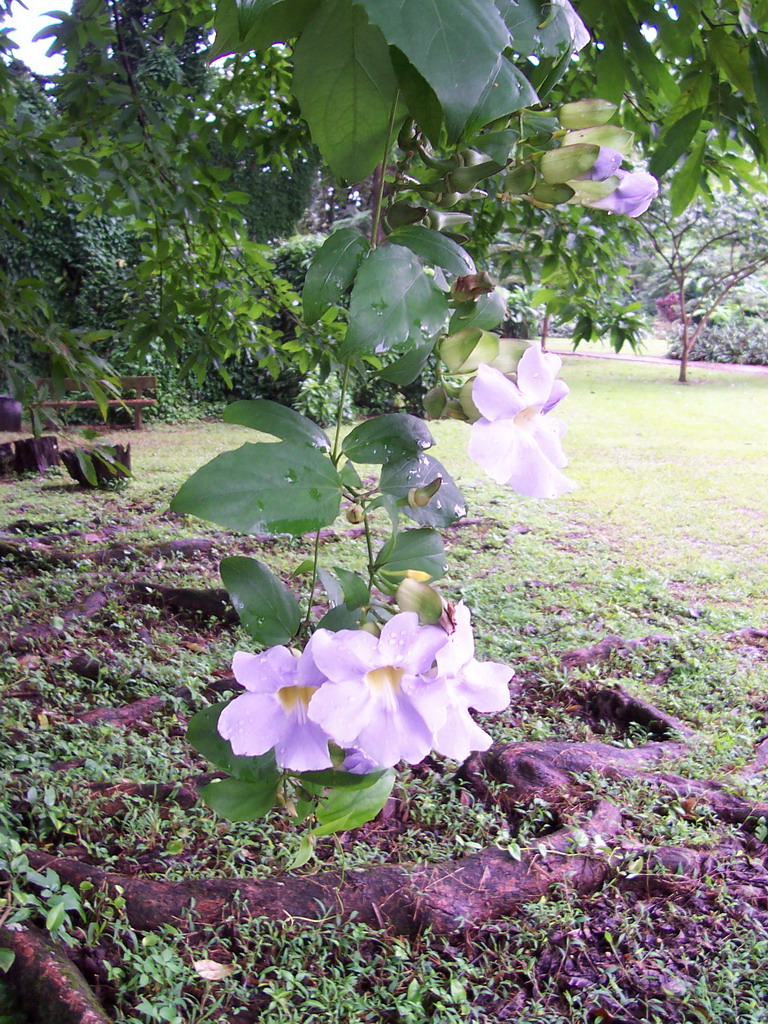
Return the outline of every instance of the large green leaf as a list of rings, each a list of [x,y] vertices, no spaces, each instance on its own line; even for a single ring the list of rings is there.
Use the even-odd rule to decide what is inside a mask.
[[[697,132],[702,119],[703,106],[689,112],[665,130],[657,145],[649,163],[649,172],[656,177],[659,177],[672,167],[687,148]]]
[[[390,55],[393,67],[398,80],[401,93],[411,116],[434,146],[439,144],[443,121],[443,112],[439,101],[430,85],[408,60],[402,52],[395,47],[390,47]]]
[[[279,778],[276,774],[272,779],[253,782],[232,778],[212,782],[200,790],[200,796],[206,804],[219,814],[234,822],[250,821],[265,816],[275,804]]]
[[[510,32],[512,49],[522,55],[534,55],[539,58],[558,57],[572,52],[574,40],[574,25],[564,7],[546,0],[495,0],[496,5]]]
[[[486,86],[468,120],[466,132],[476,131],[495,120],[537,103],[539,99],[535,90],[525,76],[502,54],[499,58],[493,76]]]
[[[434,440],[424,421],[409,414],[396,413],[379,416],[358,425],[345,438],[342,446],[345,455],[356,463],[373,464],[381,464],[400,458],[415,455],[434,445]]]
[[[332,233],[317,252],[307,272],[302,294],[305,322],[313,323],[351,287],[361,261],[369,246],[368,239],[354,228],[343,228]]]
[[[184,483],[170,505],[173,511],[197,516],[244,533],[284,533],[299,535],[316,530],[333,522],[338,514],[341,496],[341,483],[331,461],[314,448],[285,442],[272,444],[246,444],[237,450],[220,455],[202,467]]]
[[[506,303],[501,293],[495,290],[489,293],[479,296],[476,301],[463,303],[457,307],[451,318],[448,332],[453,333],[468,328],[478,328],[482,330],[491,330],[499,325],[503,320],[506,314]]]
[[[225,422],[242,425],[286,441],[308,444],[313,447],[324,450],[330,450],[330,441],[322,429],[312,421],[292,409],[266,399],[237,401],[225,409],[223,417]]]
[[[312,832],[317,836],[327,836],[339,831],[358,827],[373,819],[383,808],[392,790],[395,779],[395,771],[390,769],[381,774],[376,773],[371,776],[360,776],[358,785],[349,785],[329,790],[327,794],[320,799],[316,812],[318,825]]]
[[[685,210],[695,196],[699,185],[707,139],[706,135],[702,135],[699,141],[680,169],[676,172],[670,187],[670,204],[672,215],[677,216]]]
[[[442,485],[424,508],[405,506],[401,509],[406,515],[422,525],[436,527],[446,527],[466,514],[466,506],[463,496],[450,475],[439,461],[423,453],[417,456],[383,464],[380,481],[380,490],[399,499],[405,499],[411,489],[423,487],[433,482],[438,475],[442,477]]]
[[[389,241],[409,248],[427,263],[439,266],[456,276],[475,273],[475,265],[470,255],[458,244],[441,233],[419,225],[409,225],[398,228],[389,235]]]
[[[447,564],[442,537],[433,529],[424,528],[404,530],[396,534],[393,541],[388,541],[379,551],[376,558],[376,568],[387,578],[394,581],[400,581],[410,571],[426,573],[432,581],[440,578],[447,572]]]
[[[190,720],[187,731],[187,740],[193,747],[213,764],[223,769],[231,776],[248,781],[261,781],[270,779],[278,772],[273,749],[263,755],[250,757],[235,755],[228,740],[220,736],[217,729],[218,720],[223,710],[229,702],[224,701],[208,707],[196,713]]]
[[[357,0],[367,12],[370,20],[380,28],[389,43],[402,51],[433,89],[444,111],[449,135],[453,140],[459,136],[495,72],[499,55],[509,43],[509,33],[495,6],[485,0],[364,0]]]
[[[285,41],[300,34],[310,14],[318,4],[319,0],[218,0],[214,22],[216,37],[208,56],[209,60],[231,53],[243,53],[264,48],[278,41]]]
[[[294,91],[315,142],[332,170],[342,178],[355,182],[367,176],[386,156],[384,152],[393,104],[398,96],[397,83],[390,59],[387,43],[378,28],[368,24],[364,11],[349,0],[327,0],[311,16],[294,49]],[[405,108],[395,117],[401,121]]]
[[[378,375],[383,379],[391,382],[399,386],[405,386],[415,381],[426,365],[434,348],[434,339],[429,338],[414,347],[381,370]]]
[[[409,249],[398,245],[381,246],[366,257],[358,272],[351,294],[349,327],[341,349],[344,355],[382,353],[393,349],[401,351],[413,344],[421,345],[434,337],[443,326],[447,312],[447,301],[424,270],[422,263]]]
[[[287,586],[280,580],[259,560],[243,556],[234,556],[222,560],[220,567],[221,577],[241,621],[255,641],[265,647],[287,643],[297,633],[301,620],[301,610],[297,600]]]

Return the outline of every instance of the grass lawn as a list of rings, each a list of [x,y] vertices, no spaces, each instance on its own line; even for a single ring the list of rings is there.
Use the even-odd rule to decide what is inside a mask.
[[[64,890],[29,867],[26,848],[70,856],[118,872],[166,882],[211,876],[285,879],[300,838],[277,814],[254,826],[220,820],[198,802],[186,808],[133,794],[108,804],[109,785],[185,781],[210,768],[183,739],[189,711],[208,702],[210,682],[227,676],[233,650],[249,645],[239,628],[157,607],[136,593],[135,585],[217,586],[217,560],[228,553],[254,554],[285,575],[309,554],[309,538],[282,543],[239,537],[167,511],[168,502],[186,475],[217,453],[252,438],[252,431],[215,424],[192,424],[113,435],[132,444],[136,479],[121,491],[82,494],[61,474],[0,484],[0,540],[47,538],[63,549],[86,552],[111,543],[137,547],[181,536],[213,537],[213,549],[191,559],[138,550],[106,567],[84,560],[57,566],[43,559],[0,558],[5,647],[0,649],[1,738],[0,860],[8,915],[47,918],[118,1024],[204,1024],[401,1022],[559,1024],[566,1021],[767,1023],[768,933],[764,883],[768,870],[764,827],[753,835],[638,778],[579,777],[580,794],[611,800],[625,815],[612,847],[679,848],[713,861],[696,880],[657,891],[631,884],[639,869],[631,862],[593,895],[576,895],[565,886],[459,938],[403,937],[329,912],[318,922],[232,917],[219,925],[135,932],[122,902],[95,889],[74,893],[64,915],[50,916]],[[560,409],[570,428],[564,442],[579,489],[556,503],[527,501],[490,483],[466,457],[467,427],[455,421],[432,423],[437,455],[464,489],[475,525],[445,531],[451,569],[440,589],[472,606],[480,657],[503,661],[516,669],[519,697],[487,726],[499,743],[559,740],[636,747],[650,738],[640,726],[621,729],[584,713],[583,694],[618,683],[689,725],[695,733],[669,770],[695,780],[718,779],[747,799],[765,801],[765,774],[738,778],[768,731],[768,651],[764,641],[733,636],[739,629],[765,629],[768,616],[768,377],[696,370],[690,386],[677,385],[675,366],[568,358],[563,373],[573,392]],[[445,861],[494,844],[512,856],[542,841],[570,811],[555,795],[503,811],[500,801],[477,799],[454,778],[458,765],[432,758],[401,773],[389,817],[318,847],[318,860],[299,871]],[[82,719],[89,709],[159,696],[170,697],[139,729]],[[650,640],[581,665],[564,657],[607,636]],[[105,601],[87,618],[68,614],[84,597],[107,586]],[[331,538],[322,549],[328,565],[362,562]],[[205,980],[193,964],[209,959],[235,968],[225,979]],[[85,676],[75,668],[78,655],[90,658],[102,668]],[[1,996],[0,1024],[17,1024]],[[738,888],[743,875],[757,895]]]

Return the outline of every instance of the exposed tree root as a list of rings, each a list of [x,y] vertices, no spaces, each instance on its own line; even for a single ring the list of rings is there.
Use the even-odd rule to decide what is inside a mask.
[[[581,667],[607,660],[616,652],[626,652],[635,650],[641,647],[650,646],[669,641],[669,637],[660,635],[628,640],[617,635],[608,635],[602,641],[590,648],[582,648],[571,651],[562,656],[562,664],[566,667]]]
[[[483,755],[476,755],[467,762],[461,773],[484,797],[489,794],[487,775],[508,788],[495,798],[501,806],[514,807],[535,797],[574,791],[574,775],[597,772],[611,779],[634,781],[653,786],[675,795],[690,815],[703,808],[724,821],[753,828],[761,818],[768,818],[768,802],[751,802],[729,792],[718,782],[696,780],[662,772],[649,772],[642,769],[660,764],[664,760],[681,757],[690,750],[685,745],[671,742],[653,743],[634,748],[620,748],[598,743],[543,743],[515,743],[493,748]]]
[[[187,588],[180,588],[136,582],[129,587],[129,594],[143,602],[166,608],[175,611],[199,613],[207,617],[219,618],[228,623],[238,622],[238,616],[230,602],[228,592],[220,587],[203,590]]]
[[[631,724],[639,725],[658,738],[664,739],[676,734],[688,738],[694,737],[694,730],[681,720],[661,710],[654,705],[631,694],[621,686],[596,689],[587,695],[587,705],[590,711],[598,720],[611,722],[626,731]]]
[[[607,802],[599,802],[592,815],[578,822],[578,829],[564,827],[522,853],[520,861],[494,847],[464,858],[435,865],[375,866],[364,872],[329,872],[262,881],[212,878],[183,882],[159,882],[108,872],[73,859],[52,857],[37,851],[28,851],[29,862],[38,869],[52,868],[65,881],[78,887],[85,880],[112,893],[125,895],[128,920],[137,930],[148,931],[170,922],[184,927],[194,909],[196,923],[215,924],[236,912],[278,919],[302,918],[316,921],[329,914],[351,915],[372,926],[387,926],[401,934],[412,934],[429,926],[437,934],[453,935],[510,913],[523,903],[540,898],[554,886],[586,894],[600,887],[612,871],[607,856],[584,847],[584,839],[615,836],[622,822],[619,810]]]
[[[173,540],[150,545],[136,546],[128,544],[119,544],[88,551],[74,552],[52,547],[37,541],[20,542],[16,541],[0,540],[0,555],[12,556],[24,561],[43,561],[53,565],[58,563],[67,565],[88,561],[100,566],[117,562],[134,561],[142,557],[160,557],[177,556],[189,557],[210,552],[213,546],[213,540],[209,538],[178,538]]]
[[[16,928],[0,927],[0,946],[15,952],[15,960],[6,978],[30,1019],[38,1024],[111,1024],[85,980],[60,947],[51,941],[44,933],[30,925],[24,924]]]

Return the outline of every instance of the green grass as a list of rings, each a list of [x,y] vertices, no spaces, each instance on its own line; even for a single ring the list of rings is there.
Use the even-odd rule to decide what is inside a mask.
[[[701,372],[687,388],[675,384],[675,367],[573,358],[563,370],[573,392],[561,409],[570,426],[565,442],[579,490],[556,503],[529,501],[491,485],[466,456],[467,426],[455,422],[435,423],[436,453],[464,488],[479,527],[445,531],[451,566],[443,591],[472,606],[480,656],[505,661],[529,684],[525,698],[488,726],[498,740],[559,739],[643,742],[640,731],[625,736],[573,715],[571,693],[590,683],[618,681],[698,728],[698,738],[679,768],[694,777],[734,777],[766,730],[768,671],[763,651],[727,640],[730,630],[766,623],[768,377]],[[558,893],[453,945],[429,936],[407,941],[353,922],[226,923],[190,939],[171,927],[156,935],[138,936],[126,924],[120,907],[97,893],[83,894],[83,917],[73,912],[59,935],[95,949],[108,967],[119,1024],[204,1024],[266,1022],[517,1022],[543,1024],[602,1019],[742,1023],[766,1021],[766,930],[761,920],[749,920],[718,879],[703,880],[692,900],[645,902],[611,887],[587,900]],[[197,704],[209,679],[227,674],[233,650],[249,644],[246,635],[191,616],[169,616],[117,592],[102,611],[19,655],[1,654],[0,827],[23,846],[77,845],[105,867],[171,880],[203,875],[268,877],[287,869],[299,839],[276,814],[257,826],[227,823],[199,804],[187,811],[134,798],[108,822],[86,789],[89,782],[181,780],[207,768],[185,743],[182,721],[189,704],[176,699],[142,731],[80,723],[80,711],[189,687]],[[83,533],[61,544],[82,550],[119,539],[138,544],[185,534],[217,535],[215,553],[192,560],[143,558],[105,570],[86,563],[62,568],[0,560],[0,610],[9,634],[22,633],[60,613],[63,605],[112,581],[133,579],[192,586],[215,584],[219,556],[251,552],[286,574],[308,554],[308,542],[257,543],[166,512],[180,481],[208,458],[253,437],[246,429],[198,423],[112,435],[132,444],[136,479],[120,491],[83,494],[61,474],[0,484],[0,525],[17,519],[75,521]],[[401,773],[397,791],[402,816],[319,847],[321,861],[349,869],[383,861],[442,860],[488,844],[530,841],[551,826],[553,811],[539,802],[511,821],[469,799],[450,781],[455,765],[435,760]],[[705,849],[724,842],[741,851],[738,829],[660,802],[647,785],[591,779],[584,784],[630,810],[633,840]],[[596,642],[609,633],[657,640],[584,669],[564,671],[561,654]],[[31,882],[19,854],[10,866],[13,906],[43,919],[55,897]],[[67,668],[72,653],[91,654],[110,667],[95,683]],[[236,972],[224,982],[203,982],[192,965],[200,958],[235,964]],[[332,564],[362,561],[330,542],[322,554]]]

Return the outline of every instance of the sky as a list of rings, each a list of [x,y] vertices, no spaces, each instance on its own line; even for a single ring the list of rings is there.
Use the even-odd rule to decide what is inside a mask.
[[[32,39],[35,34],[56,19],[49,19],[43,16],[52,11],[71,10],[70,0],[23,0],[27,9],[17,0],[12,4],[11,15],[3,24],[6,29],[12,30],[12,38],[19,48],[12,52],[34,71],[43,75],[56,73],[62,66],[61,57],[48,58],[45,53],[51,42],[50,38],[33,44]]]

